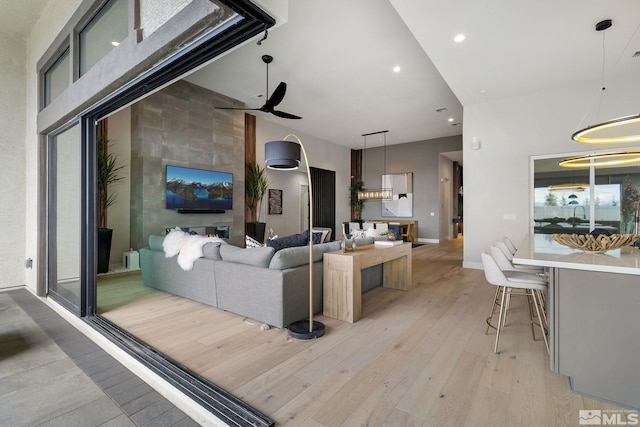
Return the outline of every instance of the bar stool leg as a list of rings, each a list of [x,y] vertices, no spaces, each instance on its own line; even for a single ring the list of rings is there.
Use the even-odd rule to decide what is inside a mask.
[[[499,337],[501,326],[503,319],[503,314],[504,314],[506,310],[505,301],[505,297],[507,293],[507,289],[505,285],[502,288],[502,295],[500,308],[500,312],[497,326],[496,331],[496,337],[494,349],[494,353],[498,353],[497,348],[498,350],[498,345]]]
[[[497,329],[491,323],[493,319],[493,315],[495,314],[495,310],[496,306],[500,304],[499,302],[500,298],[501,287],[497,286],[496,285],[496,290],[495,292],[493,301],[491,306],[491,310],[489,316],[486,320],[487,326],[485,333],[486,334],[488,334],[490,328]]]
[[[540,301],[537,300],[536,294],[534,291],[532,294],[537,314],[538,314],[538,319],[543,319],[541,318],[540,309]],[[548,345],[547,335],[545,329],[542,325],[542,322],[541,324],[541,328],[543,337],[546,347],[548,353],[550,353],[549,344]]]

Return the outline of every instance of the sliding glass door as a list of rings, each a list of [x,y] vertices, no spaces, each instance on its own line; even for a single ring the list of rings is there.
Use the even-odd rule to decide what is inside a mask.
[[[83,191],[81,187],[82,158],[80,126],[76,124],[60,133],[49,137],[48,146],[48,257],[47,294],[77,314],[81,314],[83,290],[81,280],[81,227],[82,197]]]

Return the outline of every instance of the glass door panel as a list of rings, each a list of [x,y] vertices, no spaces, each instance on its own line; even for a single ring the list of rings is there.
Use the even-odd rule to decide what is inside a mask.
[[[51,138],[49,144],[49,192],[48,227],[49,231],[48,286],[48,294],[61,303],[79,313],[81,304],[81,198],[82,194],[81,181],[82,161],[80,127],[76,125]]]

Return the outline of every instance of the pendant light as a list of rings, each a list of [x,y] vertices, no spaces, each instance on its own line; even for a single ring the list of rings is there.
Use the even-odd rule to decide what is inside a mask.
[[[381,188],[379,189],[363,189],[358,192],[358,200],[387,200],[392,199],[392,189],[388,188]],[[367,136],[383,133],[384,137],[383,172],[383,176],[386,175],[386,134],[389,130],[383,130],[385,131],[380,131],[363,134],[364,140],[364,166],[363,170],[364,178],[366,178],[366,140]]]
[[[581,156],[570,157],[563,160],[558,164],[562,167],[569,168],[588,168],[592,166],[597,167],[605,166],[628,165],[640,163],[640,150],[632,150],[623,152],[603,153]]]
[[[564,184],[554,184],[549,186],[549,192],[558,192],[562,191],[567,192],[567,191],[576,192],[582,192],[589,187],[589,183],[568,183]]]
[[[616,118],[583,128],[572,134],[572,139],[578,142],[594,144],[606,144],[631,143],[640,142],[640,114],[633,114],[627,116]],[[601,88],[598,111],[605,93],[604,71],[605,65],[605,31],[612,26],[612,19],[607,19],[597,23],[595,27],[595,31],[601,31],[603,35],[601,84]]]

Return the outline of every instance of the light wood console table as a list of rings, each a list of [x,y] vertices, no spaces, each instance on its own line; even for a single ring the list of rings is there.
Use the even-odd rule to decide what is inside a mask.
[[[357,249],[353,252],[346,252],[338,251],[323,254],[323,312],[325,316],[353,323],[360,319],[362,315],[361,296],[361,273],[362,269],[383,263],[383,287],[407,291],[411,285],[412,277],[412,243],[405,243],[394,246],[382,246],[370,245]]]

